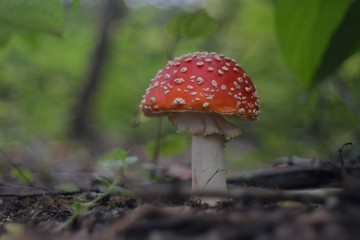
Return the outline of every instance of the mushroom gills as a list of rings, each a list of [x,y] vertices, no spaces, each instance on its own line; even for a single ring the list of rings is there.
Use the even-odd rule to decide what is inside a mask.
[[[178,128],[178,132],[183,132],[188,131],[195,135],[205,136],[213,134],[218,134],[222,136],[227,140],[229,140],[234,137],[240,134],[239,128],[235,125],[229,122],[223,117],[217,114],[211,113],[187,112],[177,113],[173,113],[169,115],[170,121]]]

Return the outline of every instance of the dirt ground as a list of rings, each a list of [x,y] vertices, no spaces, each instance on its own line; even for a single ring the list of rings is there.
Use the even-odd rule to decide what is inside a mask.
[[[87,191],[75,193],[68,192],[26,195],[4,195],[0,197],[0,239],[66,239],[70,240],[97,239],[111,240],[116,239],[250,239],[262,240],[303,239],[360,239],[360,209],[359,178],[349,175],[345,181],[344,187],[294,191],[277,190],[249,187],[234,187],[226,193],[215,193],[209,194],[224,199],[214,206],[203,204],[177,184],[153,185],[143,187],[126,197],[122,192],[107,194],[97,191]]]
[[[105,197],[95,205],[81,212],[71,221],[66,222],[74,213],[74,209],[70,207],[75,201],[85,203],[91,199],[94,193],[83,193],[69,196],[60,195],[46,196],[12,197],[2,197],[2,209],[0,213],[1,226],[0,233],[3,239],[134,239],[356,239],[360,239],[359,223],[360,209],[357,197],[342,193],[336,196],[325,198],[323,203],[315,203],[302,200],[279,200],[275,196],[260,200],[250,196],[220,203],[212,208],[187,199],[167,198],[156,198],[144,200],[138,198],[117,196]]]
[[[291,239],[296,240],[335,240],[360,239],[360,170],[354,167],[346,168],[341,165],[301,166],[270,169],[256,174],[229,179],[229,188],[228,192],[189,193],[189,181],[176,181],[168,177],[161,183],[122,181],[121,185],[95,181],[94,175],[67,165],[62,173],[57,167],[55,176],[45,176],[34,173],[34,182],[43,184],[22,183],[9,176],[10,168],[2,167],[0,189],[0,240],[55,240],[59,239],[76,240],[88,239],[93,240],[137,239],[164,240],[173,239],[200,240],[204,239],[285,240]],[[61,190],[48,187],[67,180],[71,182],[74,178],[79,188],[75,190]],[[216,204],[211,206],[202,203],[198,198],[211,197],[221,200]]]

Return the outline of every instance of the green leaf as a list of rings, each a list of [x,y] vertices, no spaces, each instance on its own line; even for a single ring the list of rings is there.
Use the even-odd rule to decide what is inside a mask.
[[[115,148],[108,152],[107,152],[101,157],[102,161],[121,161],[127,158],[127,153],[124,149],[120,148]]]
[[[104,176],[95,176],[96,181],[100,183],[103,186],[108,188],[109,187],[113,185],[113,181],[110,179]]]
[[[16,223],[8,223],[4,225],[4,228],[9,238],[3,237],[0,239],[13,239],[16,237],[14,236],[19,237],[23,234],[24,230],[24,226],[20,224]]]
[[[125,168],[137,162],[138,160],[139,159],[135,156],[130,156],[123,159],[107,159],[99,162],[98,164],[103,167],[106,168],[115,170],[116,169]]]
[[[123,196],[130,197],[134,195],[132,191],[122,187],[116,186],[115,185],[111,192],[114,194],[121,194]]]
[[[115,159],[119,160],[123,160],[127,157],[127,153],[124,149],[120,148],[116,148],[112,151],[112,155],[113,155]]]
[[[165,157],[169,157],[177,155],[184,150],[187,145],[187,137],[184,135],[172,134],[174,135],[168,135],[161,139],[160,144],[160,155]],[[145,145],[145,150],[149,156],[153,156],[155,147],[156,141],[152,141]]]
[[[353,2],[349,8],[343,21],[333,36],[326,50],[316,74],[315,82],[319,82],[331,74],[335,72],[342,63],[349,57],[360,50],[360,0],[358,0]]]
[[[6,24],[16,29],[22,29],[59,35],[62,33],[64,24],[64,10],[59,0],[14,0],[0,0],[0,23]]]
[[[76,185],[67,183],[63,183],[56,185],[56,189],[62,190],[70,192],[74,192],[79,190],[79,189]]]
[[[130,157],[126,157],[123,162],[124,167],[126,167],[135,163],[138,161],[138,157],[134,156],[128,156]]]
[[[195,13],[188,13],[173,17],[169,22],[166,27],[166,29],[170,35],[174,37],[175,39],[179,39],[183,37],[191,39],[201,38],[205,38],[217,30],[218,24],[216,20],[208,16],[205,11],[200,11]]]
[[[308,87],[312,80],[330,41],[331,37],[341,23],[347,10],[350,6],[351,0],[305,0],[301,1],[297,0],[276,0],[276,23],[278,39],[285,58],[288,64],[299,77],[303,84]]]
[[[71,207],[75,214],[78,214],[86,210],[86,206],[83,205],[79,202],[74,202]]]
[[[31,182],[32,178],[32,174],[28,169],[24,168],[21,168],[17,167],[19,168],[12,168],[11,172],[11,176],[25,183],[27,183]]]

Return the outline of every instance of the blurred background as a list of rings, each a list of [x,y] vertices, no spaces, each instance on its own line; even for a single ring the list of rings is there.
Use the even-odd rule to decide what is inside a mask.
[[[157,139],[160,139],[159,163],[162,168],[178,167],[174,171],[179,173],[190,166],[189,156],[191,141],[189,134],[177,134],[175,128],[164,118],[159,132],[159,119],[144,118],[139,111],[138,106],[150,80],[171,58],[195,51],[215,51],[237,60],[251,76],[261,98],[261,114],[258,120],[250,122],[235,122],[242,130],[242,134],[227,144],[226,157],[230,175],[253,169],[271,165],[275,159],[288,156],[297,156],[313,160],[337,158],[338,150],[346,142],[354,142],[347,157],[359,160],[357,148],[360,138],[360,56],[359,1],[329,1],[324,7],[322,1],[248,0],[68,0],[27,1],[0,1],[0,98],[0,142],[3,155],[3,165],[11,166],[7,160],[36,172],[41,170],[63,172],[91,169],[90,165],[115,149],[124,149],[129,156],[137,156],[137,169],[145,169],[155,163]]]

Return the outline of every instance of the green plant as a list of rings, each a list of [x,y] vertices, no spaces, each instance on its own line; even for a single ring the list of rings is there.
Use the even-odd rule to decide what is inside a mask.
[[[107,167],[111,169],[116,169],[117,174],[116,174],[114,179],[110,179],[106,177],[102,176],[96,176],[96,180],[104,187],[104,190],[100,193],[95,198],[90,201],[86,202],[82,202],[78,201],[73,203],[70,208],[73,213],[71,217],[57,227],[56,231],[60,231],[68,226],[78,217],[84,212],[95,205],[104,198],[112,194],[119,194],[123,196],[131,196],[132,192],[131,191],[119,186],[119,182],[125,178],[125,172],[127,167],[137,161],[137,158],[132,156],[128,156],[126,151],[120,148],[116,148],[104,155],[104,160],[101,161],[101,165]]]
[[[110,170],[115,171],[116,173],[116,177],[120,180],[125,178],[126,169],[131,165],[137,162],[138,160],[139,159],[135,156],[128,156],[127,152],[123,149],[119,148],[115,148],[109,152],[104,154],[101,161],[99,161],[100,168],[101,167]]]
[[[56,227],[56,231],[60,231],[64,229],[72,223],[79,216],[90,208],[96,205],[99,201],[108,196],[111,194],[115,194],[118,193],[124,196],[131,196],[132,192],[124,188],[116,186],[119,184],[115,181],[107,181],[109,180],[104,178],[102,182],[106,187],[105,191],[99,194],[95,198],[90,201],[86,202],[82,202],[78,201],[74,202],[70,207],[72,214],[66,221]]]
[[[6,234],[1,236],[0,239],[1,240],[10,240],[19,238],[23,233],[24,231],[24,227],[21,225],[17,223],[8,223],[3,226],[3,227],[6,233]]]
[[[59,0],[49,0],[45,1],[39,0],[34,0],[30,1],[24,0],[2,0],[0,3],[0,42],[2,43],[6,42],[10,35],[15,31],[22,31],[44,33],[52,34],[58,36],[62,34],[64,25],[65,17],[64,9]]]
[[[309,87],[313,86],[327,77],[334,73],[337,69],[347,58],[360,50],[360,1],[355,1],[345,0],[341,1],[333,0],[326,1],[318,0],[296,1],[298,0],[276,0],[275,13],[278,39],[285,59],[290,67],[298,76],[305,87]]]
[[[10,172],[11,176],[15,178],[20,181],[28,184],[31,183],[32,179],[32,174],[30,170],[26,168],[18,167],[13,167]]]

